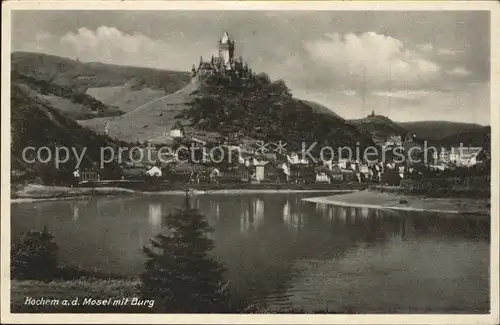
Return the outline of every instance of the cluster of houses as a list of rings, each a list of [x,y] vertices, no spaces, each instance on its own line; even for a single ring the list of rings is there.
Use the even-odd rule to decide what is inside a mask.
[[[444,170],[451,168],[455,166],[460,167],[473,167],[484,162],[487,158],[487,152],[481,147],[456,147],[446,148],[442,147],[437,150],[433,153],[433,164],[430,166],[435,169]]]
[[[74,171],[74,177],[80,182],[95,182],[113,179],[123,181],[153,179],[162,179],[175,182],[208,183],[323,183],[327,184],[345,182],[352,182],[356,183],[369,182],[397,185],[404,179],[415,172],[415,167],[407,162],[396,163],[391,156],[382,161],[369,163],[357,160],[343,159],[324,161],[320,163],[312,162],[295,152],[283,153],[271,152],[263,154],[258,151],[254,144],[243,144],[238,134],[224,138],[217,137],[207,138],[206,134],[198,136],[192,132],[188,135],[181,123],[177,122],[161,136],[153,139],[136,153],[136,157],[120,165],[120,171],[102,178],[102,171],[95,168]],[[425,163],[425,168],[441,171],[454,166],[471,167],[484,161],[484,151],[477,147],[466,148],[442,148],[434,153],[431,161]],[[172,154],[166,156],[163,151],[161,161],[156,146],[168,146],[173,149],[179,144],[200,149],[196,161],[190,161]],[[393,135],[381,144],[381,148],[396,147],[408,148],[418,146],[414,134],[403,137]],[[224,148],[227,152],[232,151],[232,163],[214,163],[206,151],[215,146]]]
[[[357,160],[341,159],[326,161],[320,163],[312,162],[295,152],[279,154],[275,152],[263,154],[248,146],[226,143],[217,145],[232,152],[234,161],[228,164],[212,163],[210,159],[202,154],[196,162],[181,160],[175,154],[168,157],[162,156],[161,162],[158,156],[158,152],[154,147],[142,148],[143,152],[135,152],[138,157],[121,165],[119,173],[112,176],[115,180],[127,181],[131,180],[162,179],[175,182],[208,183],[320,183],[328,184],[346,182],[360,183],[364,182],[383,183],[391,185],[398,185],[402,179],[415,172],[414,166],[407,163],[396,163],[390,159],[373,163],[369,163]],[[482,161],[481,148],[452,148],[448,150],[443,148],[434,154],[432,161],[426,164],[426,169],[445,170],[452,165],[466,167],[474,166]],[[186,135],[182,126],[177,122],[165,136],[180,142],[191,143],[207,146],[207,141]],[[94,182],[101,181],[102,170],[93,168],[74,171],[74,177],[81,182]],[[403,146],[409,142],[401,142],[397,139],[392,138],[387,140],[387,145]],[[171,141],[170,145],[175,146]]]

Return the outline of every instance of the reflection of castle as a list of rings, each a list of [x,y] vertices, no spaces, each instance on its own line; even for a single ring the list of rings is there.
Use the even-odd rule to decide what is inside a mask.
[[[246,63],[244,63],[241,57],[234,59],[234,53],[235,45],[234,40],[231,40],[228,34],[226,32],[219,41],[218,48],[219,55],[216,57],[212,56],[210,61],[206,62],[201,56],[197,69],[193,64],[192,71],[192,77],[201,80],[209,76],[217,74],[224,77],[233,78],[246,79],[253,73]]]

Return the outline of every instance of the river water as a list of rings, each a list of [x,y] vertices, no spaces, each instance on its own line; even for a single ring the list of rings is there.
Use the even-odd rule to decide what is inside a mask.
[[[226,275],[234,292],[267,304],[270,309],[291,309],[313,312],[319,310],[365,313],[432,313],[455,312],[472,313],[489,312],[489,244],[490,219],[440,214],[400,212],[338,207],[301,201],[305,197],[317,197],[328,193],[301,193],[297,194],[207,194],[193,197],[191,204],[206,215],[214,231],[212,235],[216,243],[213,253],[227,268]],[[155,235],[162,231],[162,216],[182,206],[184,197],[175,195],[153,195],[147,196],[106,197],[23,203],[12,203],[11,208],[13,240],[26,231],[47,226],[60,248],[60,262],[90,269],[136,275],[143,270],[144,257],[141,249]]]

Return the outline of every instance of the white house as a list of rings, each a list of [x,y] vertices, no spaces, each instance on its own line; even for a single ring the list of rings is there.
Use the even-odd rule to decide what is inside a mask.
[[[450,154],[449,151],[442,147],[437,151],[433,153],[433,157],[434,161],[447,162],[448,162],[450,158]]]
[[[291,174],[290,168],[288,164],[286,163],[282,163],[280,166],[280,168],[284,171],[282,172],[286,175],[287,179],[288,180]]]
[[[478,160],[478,156],[481,152],[483,150],[482,147],[452,147],[450,151],[449,157],[450,161],[454,163],[458,166],[471,167],[475,165],[479,162]]]
[[[184,129],[182,125],[178,120],[172,127],[169,132],[169,135],[173,138],[183,138],[184,136]]]
[[[387,147],[400,146],[402,145],[402,137],[400,136],[396,136],[392,135],[394,136],[389,136],[383,144],[383,147]]]
[[[296,153],[292,153],[288,155],[287,154],[287,159],[288,163],[293,164],[291,165],[300,164],[307,164],[310,162],[305,158],[300,158],[298,154]]]
[[[255,166],[255,180],[259,182],[265,179],[265,167],[268,163],[268,161],[259,161],[255,159],[254,160],[253,166]]]
[[[372,169],[368,168],[370,167],[362,163],[359,168],[360,173],[363,174],[366,179],[371,179],[373,177],[373,173]]]
[[[162,172],[160,168],[156,166],[153,166],[153,167],[146,171],[145,173],[147,176],[156,177],[160,177],[162,176]]]
[[[331,183],[331,180],[329,176],[324,172],[319,172],[317,173],[316,174],[316,183]]]
[[[405,167],[403,166],[399,166],[398,169],[399,175],[403,180],[405,173]]]
[[[348,168],[350,163],[349,159],[345,159],[339,158],[338,165],[338,167],[342,169],[346,169]]]

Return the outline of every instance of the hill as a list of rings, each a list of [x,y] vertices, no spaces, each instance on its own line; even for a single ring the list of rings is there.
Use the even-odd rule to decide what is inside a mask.
[[[333,148],[344,145],[354,147],[357,141],[363,145],[372,145],[371,139],[325,107],[314,103],[293,98],[283,82],[271,82],[266,75],[259,75],[252,80],[246,81],[244,86],[226,83],[213,76],[203,82],[193,82],[177,92],[152,101],[133,110],[119,117],[95,119],[79,122],[101,133],[107,122],[109,135],[118,139],[131,142],[156,141],[163,138],[168,141],[164,135],[178,120],[185,126],[188,134],[199,136],[208,135],[214,136],[238,133],[244,138],[267,141],[286,141],[288,145],[287,149],[302,150],[302,142],[309,145],[318,141],[318,149],[320,144],[329,144]],[[318,107],[329,111],[318,112]]]
[[[125,112],[154,99],[179,90],[190,82],[190,74],[185,72],[161,70],[149,68],[124,66],[91,62],[87,63],[51,55],[25,52],[13,52],[11,58],[11,70],[17,74],[38,81],[43,81],[52,85],[65,87],[75,92],[84,93],[93,97],[104,104]]]
[[[370,134],[374,142],[378,143],[385,142],[386,139],[391,136],[404,136],[408,133],[407,129],[396,123],[387,117],[380,115],[374,115],[359,119],[349,120],[349,122],[357,127],[360,131],[365,133]]]
[[[318,114],[322,114],[331,115],[339,119],[344,120],[343,118],[327,107],[320,104],[316,102],[308,100],[301,100],[302,102],[311,107],[314,113]]]
[[[301,150],[304,144],[308,146],[314,143],[318,143],[317,150],[323,145],[329,146],[335,149],[344,146],[355,147],[358,141],[361,147],[374,144],[370,138],[359,132],[357,128],[333,114],[317,113],[318,103],[314,107],[306,101],[295,99],[283,80],[271,81],[266,74],[252,75],[248,80],[228,80],[214,76],[205,81],[200,87],[190,106],[180,117],[189,120],[191,127],[209,132],[218,131],[228,134],[237,133],[250,138],[267,142],[283,141],[287,143],[287,150]]]
[[[83,148],[87,148],[81,167],[89,167],[100,162],[100,148],[107,146],[117,146],[116,142],[107,137],[99,135],[85,128],[81,127],[73,120],[34,96],[22,86],[17,84],[11,84],[11,168],[14,182],[17,178],[26,179],[38,178],[45,183],[55,183],[67,181],[71,176],[77,161],[74,155],[70,155],[68,162],[62,164],[58,170],[53,160],[46,164],[25,162],[22,158],[23,149],[27,146],[32,146],[36,148],[47,147],[54,153],[57,147],[75,148],[80,154]]]
[[[448,136],[444,137],[439,140],[439,144],[445,147],[456,146],[460,146],[462,143],[464,147],[473,146],[477,146],[485,148],[490,148],[491,144],[491,126],[484,126],[477,128],[475,127],[471,129]]]
[[[75,119],[86,119],[98,117],[121,115],[123,112],[116,108],[105,104],[89,95],[72,89],[68,87],[57,85],[44,80],[37,80],[31,77],[18,74],[15,70],[11,75],[11,83],[18,85],[33,97],[37,99]]]
[[[78,122],[82,125],[88,127],[98,132],[104,132],[106,123],[108,124],[108,136],[129,142],[143,142],[160,137],[170,130],[177,119],[187,124],[189,122],[176,117],[188,108],[193,99],[193,93],[197,91],[199,84],[194,82],[173,93],[150,101],[121,116],[112,118],[98,118]]]
[[[398,122],[399,125],[411,132],[416,134],[419,138],[427,140],[433,142],[441,140],[448,137],[469,131],[478,130],[484,127],[480,125],[471,123],[467,123],[444,121],[419,121],[417,122]]]

